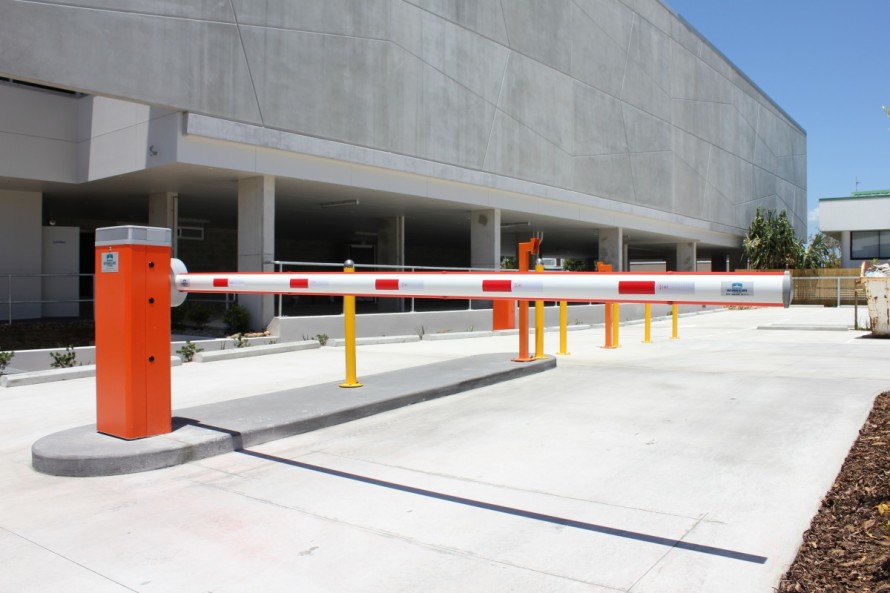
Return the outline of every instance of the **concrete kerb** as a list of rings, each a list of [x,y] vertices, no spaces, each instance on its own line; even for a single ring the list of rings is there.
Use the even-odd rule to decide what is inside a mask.
[[[362,337],[356,338],[356,345],[373,345],[417,342],[421,340],[420,336],[416,335],[399,335],[396,336]],[[327,345],[337,347],[341,347],[345,345],[346,340],[343,338],[334,338],[328,340]]]
[[[96,372],[96,365],[83,365],[81,366],[41,371],[32,371],[0,376],[0,387],[7,388],[30,385],[89,377],[94,377]],[[176,366],[180,366],[182,362],[181,358],[177,356],[171,356],[170,361],[171,367]]]
[[[320,348],[322,344],[317,340],[307,340],[305,341],[284,343],[245,347],[219,351],[205,352],[199,352],[194,355],[193,361],[197,363],[202,363],[238,359],[280,353],[306,350],[311,349]]]
[[[369,376],[364,387],[357,390],[343,390],[335,382],[260,395],[178,410],[174,414],[174,431],[168,434],[130,441],[97,433],[95,425],[82,426],[46,436],[32,445],[32,464],[35,470],[51,475],[80,477],[118,475],[164,468],[327,427],[417,403],[455,394],[555,368],[557,363],[553,357],[520,364],[511,361],[508,352],[461,358]]]

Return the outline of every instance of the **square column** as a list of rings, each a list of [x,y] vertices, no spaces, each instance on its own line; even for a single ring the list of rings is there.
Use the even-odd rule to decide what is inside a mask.
[[[405,216],[400,216],[380,219],[378,223],[378,233],[377,244],[378,262],[385,265],[394,265],[403,266],[405,262]],[[405,310],[405,300],[396,298],[380,298],[377,311],[384,312],[401,312]]]
[[[676,267],[674,271],[689,272],[695,272],[697,260],[697,246],[695,242],[686,242],[676,244]]]
[[[162,192],[149,195],[149,215],[148,219],[150,227],[161,228],[167,228],[171,230],[172,244],[171,252],[173,257],[178,257],[178,239],[177,235],[178,223],[178,194],[171,192]]]
[[[599,229],[598,261],[612,265],[612,269],[617,272],[624,270],[624,256],[625,252],[623,238],[623,227],[614,227],[612,228],[603,228]]]
[[[470,212],[471,240],[471,267],[480,268],[499,269],[501,259],[501,209],[487,209],[485,210],[475,210]],[[474,309],[485,309],[493,306],[491,301],[472,300],[469,306]]]
[[[239,180],[238,191],[238,272],[274,272],[274,265],[263,263],[274,259],[275,192],[275,176],[262,176]],[[247,309],[250,315],[250,326],[257,329],[265,328],[274,316],[274,296],[270,295],[239,295],[239,303]]]
[[[496,269],[500,267],[501,253],[501,209],[488,209],[486,210],[475,210],[470,212],[471,238],[471,267],[476,267]]]

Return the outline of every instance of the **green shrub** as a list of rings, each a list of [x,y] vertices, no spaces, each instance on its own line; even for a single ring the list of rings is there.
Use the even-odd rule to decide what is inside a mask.
[[[70,368],[75,366],[76,360],[76,353],[72,345],[66,347],[65,352],[51,352],[50,356],[53,360],[50,366],[53,368]]]
[[[195,344],[187,340],[183,346],[175,352],[182,358],[183,362],[192,362],[194,357],[198,352],[202,352],[204,349],[199,347]]]
[[[0,375],[3,375],[7,366],[8,366],[12,359],[15,355],[15,351],[4,351],[0,350]]]
[[[238,304],[233,304],[224,313],[223,318],[226,328],[227,334],[233,334],[235,333],[242,334],[248,331],[250,319],[248,309]]]

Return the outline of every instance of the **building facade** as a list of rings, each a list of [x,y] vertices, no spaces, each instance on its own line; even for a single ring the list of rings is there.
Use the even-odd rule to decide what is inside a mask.
[[[890,190],[855,192],[845,197],[823,198],[819,199],[819,225],[822,232],[838,240],[841,248],[842,267],[860,267],[863,261],[879,260],[883,261],[890,260]]]
[[[176,252],[192,270],[270,270],[273,259],[336,262],[348,258],[377,264],[494,267],[533,233],[544,233],[543,252],[550,257],[605,261],[622,270],[634,259],[662,259],[670,270],[693,270],[699,258],[722,263],[737,257],[742,236],[757,206],[787,210],[802,238],[806,227],[806,132],[688,23],[659,0],[191,0],[186,2],[114,0],[0,1],[0,274],[31,274],[49,269],[42,247],[65,227],[79,239],[77,271],[91,273],[92,232],[98,227],[122,223],[166,226],[176,230]],[[40,305],[19,303],[42,295],[44,278],[17,278],[15,316],[44,315]],[[245,298],[255,320],[268,321],[273,314],[270,298]]]

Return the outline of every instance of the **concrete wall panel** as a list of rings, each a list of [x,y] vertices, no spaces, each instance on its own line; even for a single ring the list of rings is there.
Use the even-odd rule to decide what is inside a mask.
[[[704,178],[707,174],[711,145],[701,139],[678,128],[674,128],[672,136],[672,149],[676,156],[680,159],[698,175]]]
[[[476,169],[483,168],[489,138],[493,124],[495,109],[493,105],[435,69],[424,66],[422,88],[417,129],[417,155],[437,161],[453,163]],[[456,120],[442,117],[442,113],[461,113],[462,117]]]
[[[671,210],[680,214],[693,217],[700,217],[705,208],[704,199],[705,177],[675,153],[673,157],[672,185],[673,195],[673,204]]]
[[[0,73],[13,77],[94,93],[120,97],[130,97],[142,102],[209,113],[219,113],[240,121],[259,122],[259,114],[237,29],[232,25],[220,22],[156,17],[120,12],[100,11],[54,5],[26,4],[1,0],[0,37],[17,41],[8,43],[0,54]]]
[[[665,32],[669,33],[672,29],[672,25],[674,18],[668,9],[658,0],[633,0],[632,4],[637,13],[651,24]],[[630,0],[625,3],[631,4]]]
[[[509,61],[499,108],[566,151],[570,151],[573,144],[574,93],[572,79],[563,74],[515,53]]]
[[[636,61],[660,88],[667,93],[671,92],[673,75],[672,60],[672,42],[669,36],[660,29],[643,19],[638,19],[633,28],[628,52],[631,59]]]
[[[624,47],[601,31],[584,12],[576,9],[572,23],[571,68],[570,74],[576,79],[593,87],[616,97],[620,96],[627,60],[627,53]]]
[[[416,5],[487,38],[504,45],[508,45],[506,25],[500,0],[405,0],[405,3]]]
[[[580,9],[597,31],[589,32],[588,35],[599,36],[600,31],[615,41],[622,50],[627,50],[630,39],[634,18],[634,12],[624,4],[613,0],[576,0],[574,5]],[[579,15],[573,15],[573,20],[577,19]],[[572,42],[578,42],[577,37]]]
[[[422,58],[424,62],[493,104],[497,104],[505,74],[509,50],[503,46],[429,13],[423,13],[422,22]]]
[[[427,12],[408,2],[401,0],[390,0],[388,34],[390,41],[415,56],[421,57],[423,52],[423,19]]]
[[[551,142],[516,120],[498,111],[496,116],[484,165],[486,170],[511,177],[540,179],[544,183],[558,187],[571,187],[572,178],[569,156]]]
[[[639,65],[632,61],[628,61],[621,93],[622,100],[654,116],[669,122],[672,116],[672,102],[670,97]]]
[[[570,72],[571,56],[572,26],[571,18],[573,13],[570,0],[528,0],[524,2],[503,2],[504,19],[507,27],[507,36],[512,49],[564,73]]]
[[[633,153],[664,151],[672,151],[672,127],[666,122],[628,105],[624,105],[622,111],[629,150]]]
[[[574,154],[578,156],[623,153],[628,151],[627,136],[624,127],[621,102],[615,97],[580,83],[575,82],[574,87],[574,125]]]
[[[631,163],[636,200],[635,203],[666,211],[673,205],[672,186],[673,157],[670,151],[631,154]]]
[[[54,5],[65,5],[73,7],[93,9],[105,11],[131,13],[202,20],[225,22],[234,22],[231,5],[228,0],[192,0],[185,2],[178,0],[32,0],[36,3],[42,3]]]
[[[389,0],[326,0],[322,2],[315,0],[267,0],[260,2],[253,0],[232,0],[239,24],[269,28],[279,28],[376,39],[387,38]]]
[[[596,196],[624,201],[636,200],[632,178],[630,158],[628,154],[575,157],[574,183],[579,190]]]

